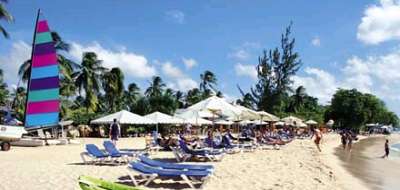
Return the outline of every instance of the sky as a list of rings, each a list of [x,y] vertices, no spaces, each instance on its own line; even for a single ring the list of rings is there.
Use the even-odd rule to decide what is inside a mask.
[[[125,84],[135,82],[143,89],[147,87],[153,75],[160,75],[168,86],[176,90],[187,90],[198,86],[200,73],[210,69],[218,77],[218,87],[228,99],[232,100],[241,97],[238,85],[247,92],[256,83],[257,79],[255,67],[262,52],[279,46],[281,34],[292,21],[292,35],[296,40],[295,49],[299,54],[302,61],[301,69],[293,79],[293,88],[303,85],[309,94],[318,98],[321,104],[329,104],[332,96],[338,88],[356,88],[363,92],[374,94],[381,98],[392,111],[400,115],[400,0],[374,0],[352,1],[345,0],[325,1],[293,0],[215,1],[135,1],[71,0],[67,1],[53,0],[11,1],[6,5],[16,21],[10,24],[0,21],[11,35],[10,39],[0,38],[0,68],[5,71],[5,79],[12,89],[18,84],[17,70],[20,65],[29,58],[36,10],[41,7],[43,13],[42,17],[48,20],[51,29],[58,32],[64,40],[71,44],[70,58],[79,63],[83,52],[95,51],[106,67],[120,67],[125,75]]]

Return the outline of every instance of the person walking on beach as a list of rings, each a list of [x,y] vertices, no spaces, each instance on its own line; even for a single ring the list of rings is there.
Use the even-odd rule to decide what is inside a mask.
[[[381,158],[388,158],[390,152],[388,151],[390,151],[389,148],[389,141],[387,138],[384,146],[385,148],[385,155]]]
[[[351,131],[348,131],[347,134],[347,143],[348,151],[351,152],[352,148],[353,137]]]
[[[316,145],[320,153],[321,151],[320,144],[322,137],[322,132],[317,128],[312,128],[313,134],[311,138],[315,135],[315,139],[314,142]]]
[[[116,146],[116,143],[118,139],[118,137],[120,134],[120,127],[117,121],[114,117],[113,122],[110,126],[109,133],[110,138],[113,144]]]
[[[345,131],[343,131],[340,133],[341,139],[341,141],[343,149],[344,151],[346,149],[347,141],[347,136]]]

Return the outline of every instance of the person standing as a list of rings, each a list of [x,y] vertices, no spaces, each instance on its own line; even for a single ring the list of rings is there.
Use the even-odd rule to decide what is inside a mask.
[[[345,131],[343,131],[340,133],[341,139],[341,141],[343,148],[344,151],[346,148],[347,140],[347,136]]]
[[[117,121],[114,117],[113,122],[110,126],[109,133],[110,138],[113,144],[116,146],[116,142],[118,141],[118,138],[120,134],[120,127]]]
[[[388,151],[390,151],[389,146],[389,141],[387,138],[384,146],[385,150],[385,155],[381,158],[388,158],[390,152]]]

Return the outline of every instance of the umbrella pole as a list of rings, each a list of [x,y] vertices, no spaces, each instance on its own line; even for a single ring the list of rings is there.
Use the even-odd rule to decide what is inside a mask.
[[[158,122],[156,125],[156,131],[158,134]]]

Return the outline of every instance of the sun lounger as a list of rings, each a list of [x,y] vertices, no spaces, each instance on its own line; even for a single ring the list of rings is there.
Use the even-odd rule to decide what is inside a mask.
[[[233,144],[230,139],[226,136],[223,136],[223,146],[226,148],[230,149],[235,148],[239,148],[240,150],[240,152],[249,151],[250,151],[250,152],[255,150],[256,148],[256,146],[252,145],[253,144],[247,143]]]
[[[165,169],[186,170],[206,170],[213,171],[214,169],[215,168],[211,165],[203,165],[185,164],[180,164],[170,163],[153,160],[146,156],[139,156],[139,160],[143,163],[150,166]]]
[[[95,178],[88,176],[80,176],[78,180],[79,181],[79,185],[82,190],[138,190],[137,188],[121,184],[115,183],[114,183],[100,179]]]
[[[134,152],[130,152],[122,151],[118,150],[115,146],[111,141],[104,141],[103,144],[104,147],[107,152],[110,156],[121,157],[127,158],[125,159],[128,161],[130,161],[129,157],[130,158],[136,157],[138,154]]]
[[[192,188],[195,188],[193,184],[193,182],[199,181],[200,182],[204,182],[208,178],[212,175],[212,172],[204,170],[184,170],[162,169],[149,166],[139,162],[132,162],[128,164],[128,174],[130,177],[135,186],[139,186],[139,181],[137,180],[133,174],[134,173],[138,173],[144,180],[144,185],[146,186],[158,177],[169,178],[169,179],[174,178],[179,178],[181,179]]]
[[[212,161],[219,161],[223,158],[224,152],[223,154],[223,150],[212,150],[214,149],[208,150],[202,149],[198,150],[194,150],[190,149],[184,141],[180,140],[179,142],[179,146],[183,153],[187,155],[185,156],[204,158],[206,158]]]
[[[80,154],[82,159],[85,164],[90,163],[103,163],[107,161],[113,161],[111,162],[117,161],[121,157],[120,155],[118,156],[116,155],[112,156],[100,150],[96,145],[92,144],[87,144],[86,147],[86,151],[88,152],[83,152]],[[84,158],[87,157],[91,158],[91,160],[89,161]]]

